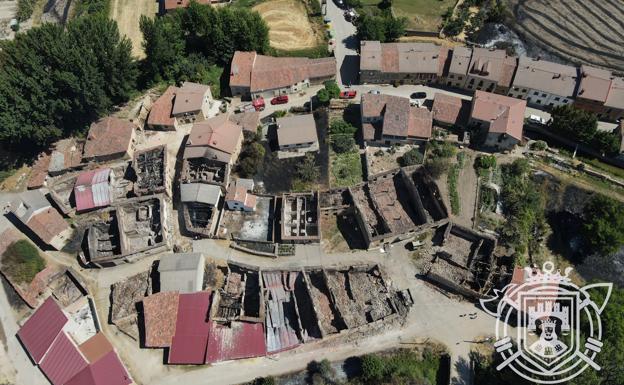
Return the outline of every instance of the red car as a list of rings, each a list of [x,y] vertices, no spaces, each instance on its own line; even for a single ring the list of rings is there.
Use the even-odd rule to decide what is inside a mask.
[[[288,103],[289,99],[287,95],[282,95],[280,96],[275,97],[271,100],[271,104],[273,105],[284,104]]]
[[[342,99],[353,99],[356,97],[357,93],[355,90],[349,90],[347,91],[341,91],[339,96],[341,100]]]

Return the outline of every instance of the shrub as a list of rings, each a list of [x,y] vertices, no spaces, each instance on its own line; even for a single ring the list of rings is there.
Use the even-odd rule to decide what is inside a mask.
[[[332,137],[332,147],[336,153],[341,153],[350,152],[355,146],[355,141],[352,136],[342,135],[336,135]]]
[[[30,283],[37,273],[41,272],[45,267],[45,261],[39,253],[36,247],[26,240],[18,240],[8,246],[2,257],[2,265],[5,274],[18,284],[25,283]]]
[[[401,165],[404,166],[409,166],[413,165],[420,164],[423,162],[423,155],[418,148],[412,148],[412,149],[408,151],[402,156],[401,161]]]
[[[437,158],[428,160],[425,164],[425,167],[430,174],[431,174],[433,178],[437,179],[449,169],[450,163],[447,158]]]
[[[341,119],[336,119],[331,122],[330,127],[330,132],[332,135],[341,134],[349,134],[353,135],[357,130],[358,129],[349,123]]]
[[[450,158],[456,155],[457,149],[452,143],[443,141],[432,141],[427,144],[430,154],[435,157]]]
[[[539,141],[532,142],[530,147],[532,150],[539,151],[543,151],[547,149],[548,147],[548,146],[546,142],[542,140],[537,140]]]
[[[489,169],[495,167],[496,167],[496,157],[493,155],[479,155],[475,160],[475,161],[474,165],[476,169]]]

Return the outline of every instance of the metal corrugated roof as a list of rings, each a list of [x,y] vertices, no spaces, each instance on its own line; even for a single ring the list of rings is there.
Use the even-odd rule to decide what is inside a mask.
[[[216,185],[200,183],[190,183],[180,185],[181,197],[181,202],[196,202],[216,206],[221,196],[221,188]]]
[[[63,385],[88,365],[86,361],[80,353],[77,347],[71,341],[64,332],[59,334],[54,342],[46,354],[40,365],[40,368],[54,385]]]
[[[112,200],[112,194],[109,182],[111,172],[110,168],[88,171],[80,174],[76,180],[74,191],[76,205],[76,209],[79,211],[87,210],[99,207],[108,206]]]
[[[127,385],[133,382],[130,376],[117,355],[114,351],[111,351],[103,357],[85,368],[64,384],[67,385]]]
[[[41,305],[19,330],[17,334],[19,338],[35,362],[40,363],[42,359],[68,320],[58,305],[52,297],[48,297],[45,302]]]
[[[267,354],[263,323],[232,322],[230,327],[218,324],[212,320],[206,355],[206,363],[211,363],[221,361],[263,356]]]
[[[176,328],[169,354],[168,362],[172,364],[203,364],[205,360],[206,349],[210,327],[208,316],[210,305],[211,292],[206,291],[190,294],[181,294],[179,297],[178,314],[176,322]]]

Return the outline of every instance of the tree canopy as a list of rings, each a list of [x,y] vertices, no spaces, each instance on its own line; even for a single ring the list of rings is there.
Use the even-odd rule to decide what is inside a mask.
[[[137,66],[131,55],[131,44],[129,40],[121,37],[116,23],[99,14],[77,18],[69,22],[66,27],[49,23],[17,35],[15,40],[2,43],[0,51],[0,140],[10,143],[45,145],[59,138],[84,129],[94,120],[110,111],[114,105],[125,102],[135,88],[138,73]]]
[[[584,215],[585,219],[583,228],[586,242],[590,248],[589,252],[597,252],[601,254],[612,254],[619,250],[624,244],[624,205],[621,203],[609,197],[597,194],[593,196],[584,209]]]
[[[236,50],[266,53],[269,49],[268,27],[258,13],[245,8],[225,7],[213,7],[192,1],[188,8],[181,8],[170,14],[154,19],[142,16],[140,26],[144,36],[144,45],[146,56],[145,64],[147,81],[177,81],[184,80],[193,74],[188,72],[189,55],[195,54],[195,63],[203,59],[205,67],[214,64],[222,66],[228,66]]]
[[[358,18],[356,25],[357,31],[357,35],[360,40],[377,40],[383,42],[391,42],[395,41],[400,37],[404,35],[407,21],[404,17],[396,18],[390,15],[378,16],[371,16],[364,14]]]
[[[550,128],[554,131],[574,141],[591,147],[605,154],[613,154],[618,152],[620,143],[620,137],[614,133],[598,131],[597,118],[595,114],[582,110],[570,105],[554,107],[551,114]]]

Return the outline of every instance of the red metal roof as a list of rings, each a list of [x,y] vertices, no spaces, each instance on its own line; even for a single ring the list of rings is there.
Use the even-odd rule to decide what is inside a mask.
[[[67,382],[64,385],[127,385],[133,382],[132,381],[124,366],[117,355],[114,351],[111,351],[94,363],[86,367]]]
[[[179,299],[176,327],[169,354],[168,362],[172,364],[203,364],[204,362],[210,326],[208,319],[211,292],[207,291],[188,294],[180,294]]]
[[[209,337],[206,355],[206,363],[211,363],[221,361],[263,356],[267,353],[263,323],[232,322],[231,327],[224,326],[212,321]]]
[[[83,369],[87,367],[87,363],[80,353],[77,347],[70,340],[64,332],[59,334],[54,342],[46,354],[40,365],[40,368],[54,385],[63,385]]]
[[[108,206],[111,202],[111,193],[109,181],[111,170],[107,168],[104,169],[94,170],[81,173],[77,178],[74,189],[76,208],[78,211],[82,211],[100,207]]]
[[[68,320],[64,313],[52,297],[48,297],[45,302],[41,305],[19,330],[17,334],[19,338],[35,362],[39,364],[43,357],[55,340]]]

